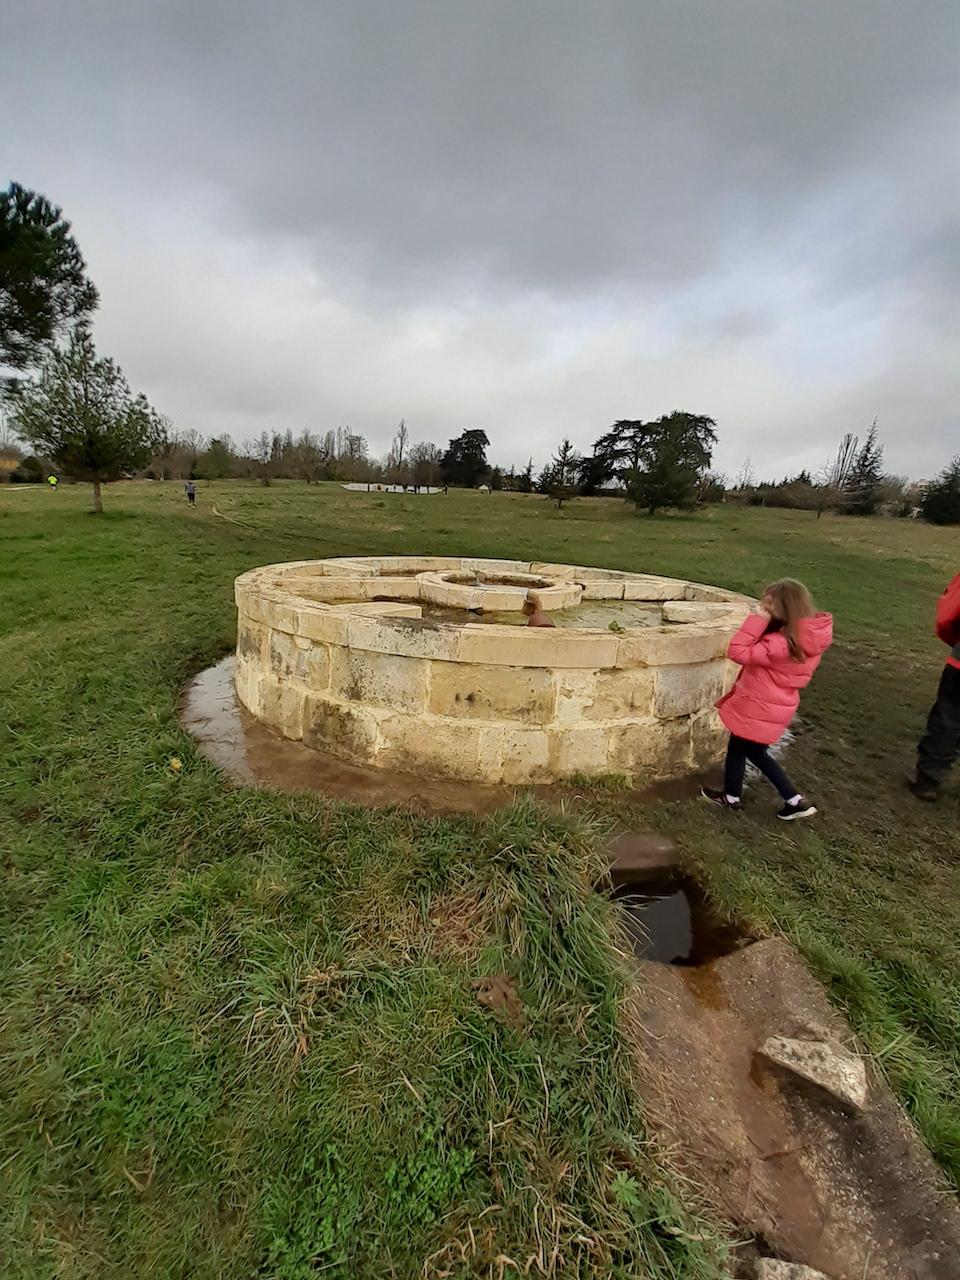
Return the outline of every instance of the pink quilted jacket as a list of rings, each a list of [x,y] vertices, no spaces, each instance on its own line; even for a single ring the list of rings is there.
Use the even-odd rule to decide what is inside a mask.
[[[732,690],[717,702],[720,718],[731,733],[754,742],[772,744],[780,738],[790,723],[799,705],[799,691],[809,683],[833,637],[833,619],[829,613],[820,613],[799,622],[799,639],[808,656],[802,663],[791,658],[786,638],[778,631],[766,631],[769,623],[765,615],[750,615],[729,642],[727,657],[743,668]]]

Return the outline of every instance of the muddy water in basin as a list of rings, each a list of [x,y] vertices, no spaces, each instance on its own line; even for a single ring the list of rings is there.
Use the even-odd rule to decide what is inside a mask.
[[[548,617],[559,627],[607,629],[614,623],[620,628],[659,626],[662,621],[661,608],[654,603],[638,601],[587,601],[571,608],[549,612]],[[422,617],[436,621],[461,624],[477,623],[524,626],[528,620],[521,611],[499,612],[484,612],[453,608],[424,605]]]
[[[743,931],[723,920],[713,911],[696,885],[684,877],[672,876],[659,882],[621,885],[610,895],[620,908],[623,922],[637,958],[668,964],[698,966],[729,954],[752,941]]]

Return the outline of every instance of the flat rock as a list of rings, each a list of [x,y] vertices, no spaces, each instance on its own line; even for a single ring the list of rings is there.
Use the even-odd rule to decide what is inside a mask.
[[[755,1272],[756,1280],[831,1280],[823,1272],[801,1264],[795,1264],[773,1259],[762,1259],[758,1262]]]
[[[659,873],[668,872],[678,867],[680,860],[680,854],[676,844],[671,837],[655,831],[626,830],[621,832],[613,838],[607,847],[612,883],[616,886],[644,881]]]
[[[864,1063],[859,1056],[822,1040],[805,1040],[773,1035],[764,1042],[759,1051],[762,1056],[786,1070],[815,1084],[857,1111],[865,1107],[867,1095],[867,1078]]]

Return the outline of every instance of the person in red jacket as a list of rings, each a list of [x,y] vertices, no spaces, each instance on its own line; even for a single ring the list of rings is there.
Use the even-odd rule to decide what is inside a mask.
[[[936,700],[930,711],[925,732],[919,743],[916,776],[909,784],[917,798],[929,801],[937,800],[941,783],[960,754],[960,573],[949,584],[938,602],[934,629],[939,638],[951,648],[939,686]]]
[[[742,668],[733,689],[716,703],[722,721],[731,733],[727,751],[723,790],[701,788],[701,797],[732,811],[740,808],[746,763],[753,763],[779,792],[784,804],[776,816],[785,821],[811,817],[818,811],[797,789],[768,751],[769,746],[780,739],[798,708],[800,690],[809,683],[833,637],[832,615],[816,611],[809,591],[802,583],[786,578],[765,588],[758,612],[747,618],[728,644],[727,657]]]

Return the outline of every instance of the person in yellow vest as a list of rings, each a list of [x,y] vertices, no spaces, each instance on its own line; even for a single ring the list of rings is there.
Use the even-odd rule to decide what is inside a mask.
[[[54,491],[57,489],[59,481],[57,476],[53,475],[49,475],[47,479],[47,483]]]

